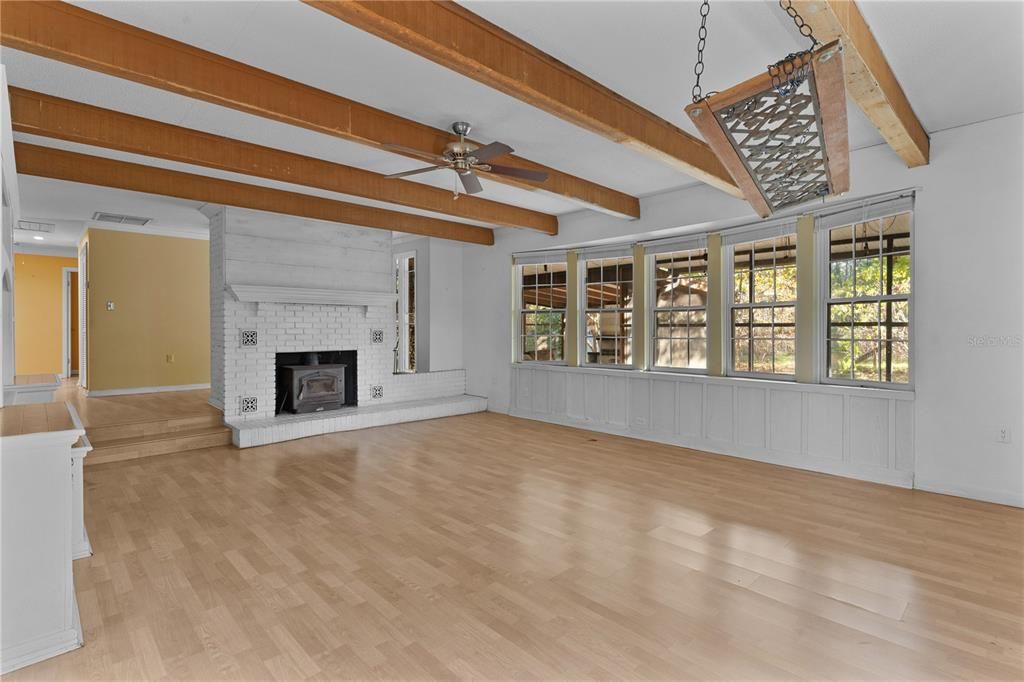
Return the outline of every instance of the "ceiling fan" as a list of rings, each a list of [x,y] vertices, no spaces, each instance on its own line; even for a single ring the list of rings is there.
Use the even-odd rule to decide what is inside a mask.
[[[455,171],[466,194],[478,194],[483,189],[474,171],[479,171],[539,182],[546,180],[548,176],[545,172],[503,165],[486,163],[491,159],[513,152],[512,147],[500,142],[494,142],[481,146],[466,141],[465,137],[470,133],[471,124],[460,121],[452,124],[451,128],[455,134],[459,136],[459,140],[448,143],[441,155],[431,153],[399,145],[387,144],[383,147],[408,155],[414,156],[436,164],[430,166],[385,176],[389,178],[401,178],[429,172],[440,169],[450,169]],[[459,196],[458,183],[455,187],[455,199]]]

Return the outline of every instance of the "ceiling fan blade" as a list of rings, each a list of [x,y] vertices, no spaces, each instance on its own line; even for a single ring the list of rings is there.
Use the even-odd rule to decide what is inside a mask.
[[[491,173],[540,182],[544,181],[549,177],[546,172],[501,165],[489,164]]]
[[[467,194],[475,194],[481,192],[483,188],[477,176],[472,171],[467,171],[458,175]]]
[[[401,178],[428,172],[447,167],[440,165],[434,165],[436,166],[431,166],[408,171],[398,173],[385,176],[387,178]]]
[[[490,159],[495,158],[513,152],[512,147],[500,142],[493,142],[473,151],[471,155],[476,158],[478,162],[484,162]]]
[[[408,156],[413,156],[436,163],[444,161],[443,157],[432,153],[401,145],[393,144],[383,144],[382,148],[388,151]]]

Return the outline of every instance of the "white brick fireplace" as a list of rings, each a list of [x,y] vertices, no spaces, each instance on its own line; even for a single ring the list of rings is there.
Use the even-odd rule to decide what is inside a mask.
[[[209,210],[211,260],[211,403],[224,411],[225,422],[234,428],[236,445],[243,447],[328,432],[475,411],[486,407],[482,399],[465,396],[464,370],[413,374],[393,374],[395,337],[395,286],[390,233],[231,207],[216,207]],[[357,351],[358,407],[304,415],[275,415],[277,352]]]

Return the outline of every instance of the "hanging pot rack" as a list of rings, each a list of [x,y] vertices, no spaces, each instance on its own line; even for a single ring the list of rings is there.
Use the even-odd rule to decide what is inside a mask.
[[[791,16],[802,35],[810,39],[812,48],[791,54],[769,66],[766,71],[722,92],[702,93],[700,79],[704,70],[703,53],[707,36],[708,0],[701,5],[701,24],[698,35],[698,58],[694,70],[693,103],[686,107],[687,114],[731,175],[747,200],[762,218],[779,210],[828,196],[841,194],[849,190],[849,150],[845,82],[841,43],[837,40],[822,46],[788,0],[780,0],[780,6]]]

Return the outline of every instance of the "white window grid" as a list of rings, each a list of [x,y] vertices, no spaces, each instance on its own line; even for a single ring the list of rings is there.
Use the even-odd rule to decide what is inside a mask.
[[[553,260],[549,262],[518,265],[517,270],[516,360],[522,362],[558,364],[565,364],[565,343],[568,303],[568,273],[567,262]]]
[[[914,214],[912,210],[905,210],[886,215],[878,216],[846,225],[839,225],[821,230],[818,253],[819,277],[822,304],[819,327],[819,344],[822,349],[819,370],[821,383],[851,386],[912,390],[914,386],[914,275]],[[831,311],[833,306],[842,305],[871,305],[887,306],[878,313],[878,339],[880,344],[884,343],[882,332],[882,314],[889,315],[893,305],[906,304],[906,321],[892,327],[906,330],[907,366],[906,381],[872,380],[857,376],[851,362],[851,375],[847,377],[831,375],[832,343],[836,340],[846,340],[834,337],[835,332],[831,323]],[[887,252],[883,246],[881,256],[907,256],[909,263],[909,274],[910,286],[908,292],[895,294],[883,292],[887,284],[880,284],[879,295],[857,295],[857,274],[856,261],[861,259],[854,254],[853,277],[854,296],[832,296],[832,264],[831,255],[833,231],[839,231],[867,223],[879,223],[883,225],[899,216],[906,216],[909,239],[909,245]],[[855,318],[850,316],[850,339],[854,338]],[[883,231],[879,230],[879,244],[884,240]]]
[[[584,365],[630,369],[634,368],[632,343],[634,286],[633,269],[634,265],[632,256],[592,257],[583,259],[581,268],[582,294],[580,333]],[[620,334],[600,334],[601,318],[609,315],[619,316]],[[608,339],[612,339],[613,362],[602,362],[602,355]],[[600,274],[599,279],[589,280],[589,271],[595,267]],[[597,334],[592,332],[595,326],[599,329]]]
[[[650,318],[649,349],[650,365],[653,369],[707,374],[707,342],[708,253],[705,247],[684,250],[655,252],[647,254],[650,273]],[[659,298],[667,294],[673,297],[669,304],[659,306]],[[666,266],[670,272],[666,277],[660,276]],[[677,353],[682,353],[681,362],[677,362]],[[660,362],[666,355],[667,350],[668,363]],[[686,286],[686,293],[680,290]],[[668,324],[662,324],[667,319]]]
[[[727,375],[795,381],[796,341],[796,306],[797,300],[795,286],[792,297],[779,298],[778,270],[789,265],[780,265],[780,260],[791,257],[795,280],[796,260],[796,233],[790,233],[758,239],[755,232],[749,241],[733,244],[725,249],[724,287],[726,292],[725,315],[722,323],[726,340],[725,363]],[[754,263],[747,262],[746,302],[736,302],[737,277],[736,252],[754,253]],[[768,270],[772,271],[772,301],[754,301],[756,270]],[[771,344],[772,371],[760,371],[753,369],[754,348],[757,342]],[[793,367],[786,371],[779,371],[778,356],[792,352]],[[744,346],[748,369],[737,368],[737,343]],[[764,253],[764,249],[770,249],[770,266],[757,262],[757,252]],[[746,318],[746,336],[736,337],[737,326],[736,320]],[[767,326],[769,335],[761,333],[755,336],[755,330],[762,332]]]

